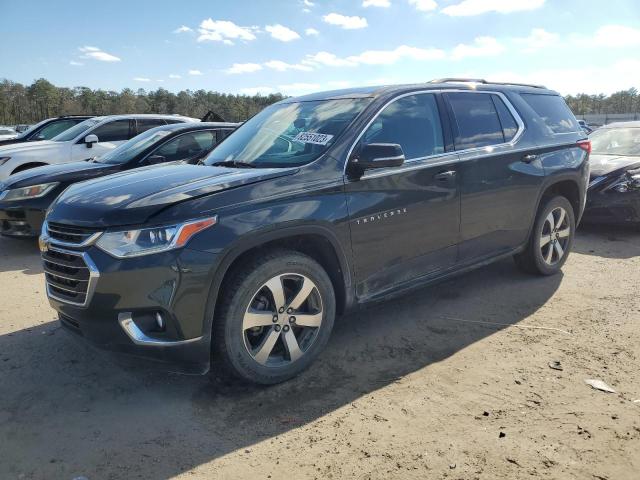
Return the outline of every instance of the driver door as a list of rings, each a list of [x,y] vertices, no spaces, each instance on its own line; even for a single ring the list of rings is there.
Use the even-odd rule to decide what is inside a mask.
[[[434,275],[453,266],[456,261],[460,222],[460,193],[457,172],[458,156],[445,146],[444,128],[435,93],[417,93],[396,99],[383,109],[362,135],[354,151],[362,144],[375,143],[392,143],[401,145],[405,156],[405,163],[398,167],[367,170],[358,178],[347,178],[345,186],[348,202],[353,253],[355,258],[356,292],[359,299],[372,299],[392,289],[408,285],[427,275]]]

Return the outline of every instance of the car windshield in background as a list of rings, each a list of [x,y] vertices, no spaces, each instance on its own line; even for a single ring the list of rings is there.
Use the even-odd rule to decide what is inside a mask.
[[[159,142],[170,133],[170,131],[159,129],[151,129],[131,139],[98,159],[98,163],[113,164],[123,164],[128,162],[141,152]]]
[[[74,126],[56,136],[51,139],[52,141],[61,142],[74,140],[78,136],[101,121],[97,119],[88,119]]]
[[[371,100],[367,98],[312,101],[277,104],[267,108],[248,121],[215,149],[211,153],[204,163],[210,165],[225,163],[231,166],[235,164],[248,164],[253,167],[288,167],[304,165],[317,159],[336,139],[365,107]]]
[[[640,156],[640,128],[603,128],[595,131],[590,137],[593,154],[613,155]]]

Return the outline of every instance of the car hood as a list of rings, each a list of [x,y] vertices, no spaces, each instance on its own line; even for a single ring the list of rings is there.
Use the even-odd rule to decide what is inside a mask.
[[[172,205],[197,198],[222,192],[226,190],[295,173],[296,168],[260,169],[242,169],[189,165],[161,165],[142,168],[72,185],[59,196],[50,209],[47,220],[81,226],[103,227],[144,224],[155,214]]]
[[[84,161],[76,162],[38,167],[26,170],[22,172],[14,174],[7,178],[2,185],[6,189],[20,188],[33,185],[56,182],[64,182],[71,183],[83,181],[118,171],[121,165],[111,165]]]
[[[0,146],[0,155],[5,156],[5,154],[9,154],[27,152],[31,152],[41,150],[49,149],[53,147],[58,147],[67,142],[55,142],[48,140],[39,141],[27,142],[23,143]]]
[[[640,157],[636,156],[617,156],[611,155],[591,154],[589,160],[591,176],[593,178],[603,176],[624,168],[636,165],[640,166]]]

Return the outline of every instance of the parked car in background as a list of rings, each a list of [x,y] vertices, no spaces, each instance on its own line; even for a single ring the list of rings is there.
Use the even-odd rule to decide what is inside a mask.
[[[620,224],[627,223],[640,225],[640,121],[634,121],[609,124],[598,129],[590,137],[592,142],[591,175],[584,221],[598,223]]]
[[[14,128],[18,133],[22,133],[29,129],[32,125],[26,124],[19,124],[14,127]]]
[[[4,183],[0,182],[0,234],[7,236],[26,237],[39,235],[46,210],[56,197],[70,185],[74,183],[146,166],[176,162],[195,163],[209,153],[218,143],[232,132],[238,125],[233,123],[192,123],[168,124],[151,129],[137,136],[95,160],[77,162],[34,168],[11,176]]]
[[[12,139],[0,141],[0,146],[28,142],[43,140],[49,140],[66,130],[83,121],[92,117],[84,115],[85,116],[63,116],[46,119],[26,129],[19,135]]]
[[[4,126],[0,126],[0,142],[4,140],[8,141],[16,137],[18,134],[13,128]]]
[[[590,127],[585,120],[578,120],[578,123],[585,133],[589,134],[593,132],[593,128]]]
[[[0,147],[0,182],[13,174],[32,168],[45,165],[65,163],[99,157],[146,130],[160,126],[174,123],[199,122],[198,119],[173,115],[166,115],[135,114],[131,115],[118,115],[95,117],[83,121],[58,135],[51,140]]]
[[[433,83],[353,89],[289,98],[268,107],[243,124],[207,157],[203,166],[177,165],[150,167],[75,184],[66,189],[49,208],[40,240],[48,297],[65,328],[102,347],[174,363],[188,371],[205,372],[212,357],[223,368],[242,379],[264,384],[285,381],[309,366],[328,342],[335,316],[365,304],[387,298],[511,255],[527,273],[555,275],[567,259],[584,205],[590,143],[561,96],[546,88],[481,82],[457,84],[445,79]]]

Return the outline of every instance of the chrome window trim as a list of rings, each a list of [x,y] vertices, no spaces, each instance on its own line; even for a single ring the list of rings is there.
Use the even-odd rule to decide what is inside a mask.
[[[524,122],[507,97],[502,92],[491,90],[484,90],[480,91],[476,90],[460,89],[427,89],[408,92],[393,98],[383,105],[363,128],[349,149],[344,163],[343,174],[346,175],[346,170],[353,151],[361,139],[364,134],[383,111],[390,105],[396,101],[408,96],[425,94],[448,93],[455,93],[492,94],[500,97],[518,125],[518,129],[515,135],[510,141],[488,146],[479,147],[440,153],[428,156],[409,159],[405,160],[405,164],[423,160],[428,160],[452,154],[463,154],[484,151],[490,155],[494,151],[486,152],[486,148],[495,149],[496,147],[507,146],[512,147],[516,145],[524,133],[526,129]],[[394,171],[400,171],[396,166]]]
[[[80,307],[86,307],[89,303],[95,291],[97,281],[100,275],[98,268],[86,252],[73,251],[49,245],[48,249],[57,252],[81,257],[85,263],[89,271],[89,278],[84,302],[74,302],[67,299],[60,298],[51,292],[50,288],[45,275],[45,284],[47,296],[60,302]],[[42,240],[48,243],[46,238],[42,238]]]

